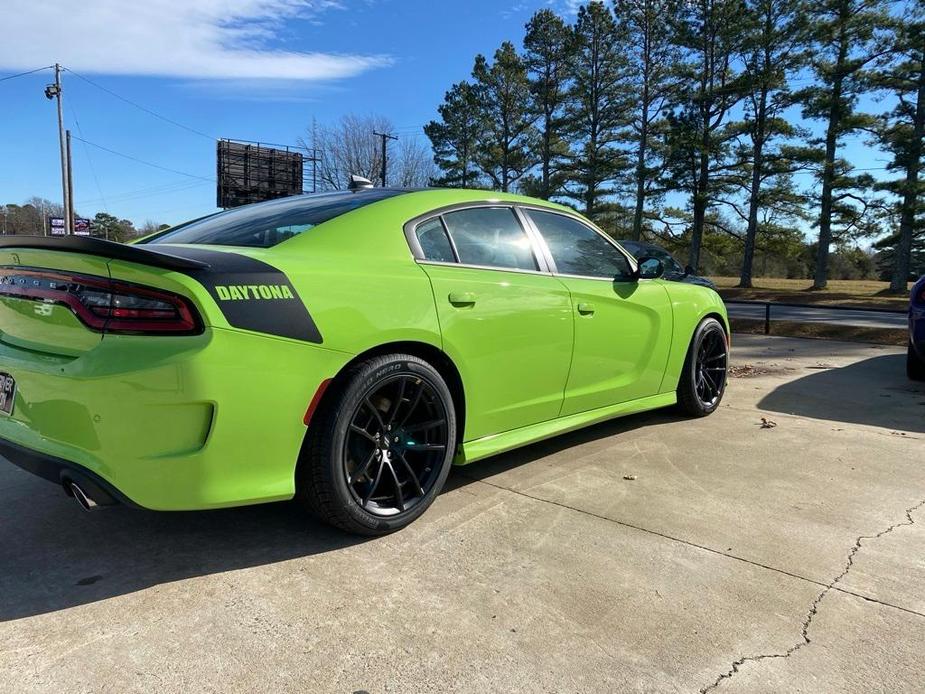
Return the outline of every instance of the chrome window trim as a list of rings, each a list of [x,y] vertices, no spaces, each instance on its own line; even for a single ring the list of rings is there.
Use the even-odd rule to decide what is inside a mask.
[[[492,270],[547,275],[553,274],[539,244],[538,237],[534,232],[532,225],[517,208],[518,203],[487,199],[482,201],[471,201],[449,205],[431,210],[407,221],[403,226],[403,231],[415,262],[422,264],[463,267],[473,269]],[[486,266],[459,262],[453,263],[427,260],[416,234],[417,227],[435,218],[439,218],[453,250],[455,257],[459,258],[455,242],[443,218],[444,214],[471,209],[482,209],[484,208],[510,210],[515,219],[530,242],[530,248],[537,266],[535,270],[494,266]]]
[[[563,210],[553,209],[538,205],[524,204],[518,203],[517,205],[527,212],[524,216],[541,241],[543,250],[548,256],[548,264],[553,275],[558,277],[582,279],[593,279],[612,283],[616,282],[615,277],[587,276],[559,272],[555,260],[535,222],[528,214],[529,210],[533,210],[562,216],[573,220],[595,232],[625,258],[633,272],[638,272],[638,265],[634,257],[623,249],[617,242],[590,221],[575,213],[570,213]],[[618,282],[621,284],[634,282],[632,279]]]
[[[420,265],[429,265],[443,267],[453,267],[467,269],[483,270],[499,272],[538,275],[549,277],[553,276],[551,272],[539,270],[531,270],[515,268],[508,268],[493,266],[486,266],[473,264],[457,263],[429,260],[415,260]]]

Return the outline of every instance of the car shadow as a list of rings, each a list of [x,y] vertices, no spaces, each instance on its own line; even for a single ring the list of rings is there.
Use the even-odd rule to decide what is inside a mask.
[[[890,354],[859,361],[843,367],[812,367],[808,374],[780,385],[761,399],[758,404],[759,409],[845,423],[859,424],[925,434],[925,385],[911,381],[905,375],[905,355]]]
[[[111,598],[179,580],[318,555],[370,541],[336,530],[310,517],[294,501],[214,511],[161,513],[120,507],[85,514],[54,485],[19,471],[0,459],[0,579],[0,622],[43,614]],[[675,420],[671,413],[655,412],[614,420],[455,469],[445,488],[450,491],[574,446],[610,437],[631,430]]]

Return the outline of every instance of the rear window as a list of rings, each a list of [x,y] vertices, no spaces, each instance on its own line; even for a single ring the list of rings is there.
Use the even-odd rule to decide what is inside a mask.
[[[345,191],[295,196],[240,207],[182,224],[141,243],[201,244],[266,248],[276,245],[329,220],[372,203],[398,195],[406,191],[380,188],[355,191]]]

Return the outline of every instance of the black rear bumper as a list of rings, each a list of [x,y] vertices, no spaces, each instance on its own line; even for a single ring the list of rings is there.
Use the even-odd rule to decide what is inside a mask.
[[[136,504],[98,475],[77,464],[24,447],[4,439],[0,438],[0,454],[10,462],[24,470],[63,487],[69,493],[67,482],[78,483],[82,490],[100,506],[110,506],[121,504],[138,508]]]

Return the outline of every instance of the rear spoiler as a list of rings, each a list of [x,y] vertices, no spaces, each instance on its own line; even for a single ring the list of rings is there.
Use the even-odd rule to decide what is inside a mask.
[[[204,262],[180,257],[135,245],[128,245],[91,237],[75,236],[51,237],[22,235],[0,236],[0,249],[16,248],[49,250],[53,251],[78,253],[131,262],[177,271],[185,272],[208,269],[210,265]]]

